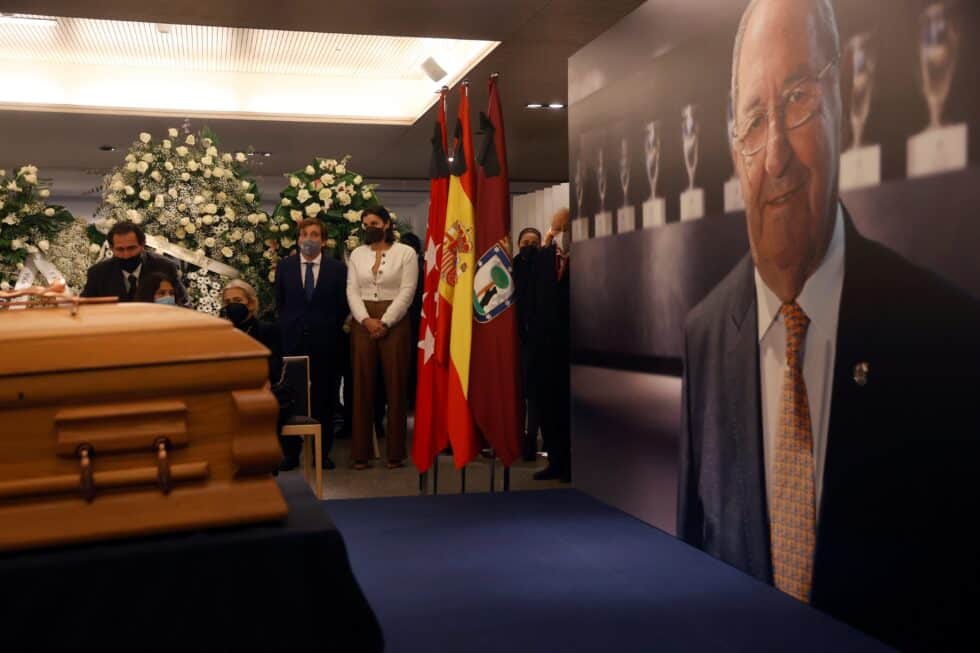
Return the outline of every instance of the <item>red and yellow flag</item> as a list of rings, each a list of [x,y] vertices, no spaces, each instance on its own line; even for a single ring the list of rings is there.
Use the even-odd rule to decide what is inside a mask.
[[[475,175],[473,167],[473,152],[469,120],[469,84],[465,82],[461,85],[460,101],[450,164],[450,174],[440,282],[440,305],[444,297],[451,297],[451,321],[449,337],[449,374],[447,404],[447,426],[456,468],[462,468],[479,453],[480,444],[475,432],[469,401],[470,360],[473,324],[473,294],[475,259]],[[440,328],[443,322],[440,314]]]
[[[425,263],[422,310],[419,331],[415,425],[412,456],[419,473],[426,472],[436,457],[449,444],[446,420],[446,399],[448,391],[448,362],[440,363],[435,354],[439,323],[438,318],[441,259],[449,185],[449,172],[447,156],[446,97],[449,89],[444,87],[439,102],[438,117],[434,127],[430,168],[430,198],[427,233],[425,243]]]

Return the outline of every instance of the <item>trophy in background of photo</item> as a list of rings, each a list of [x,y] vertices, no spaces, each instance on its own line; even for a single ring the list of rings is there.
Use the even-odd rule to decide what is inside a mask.
[[[631,169],[630,164],[628,141],[626,137],[622,137],[620,143],[620,149],[619,172],[620,182],[623,193],[623,206],[617,210],[617,233],[624,233],[634,231],[636,227],[635,208],[629,204],[629,198],[628,193]]]
[[[684,159],[689,181],[688,189],[683,192],[680,197],[682,221],[697,219],[704,216],[704,193],[703,189],[695,187],[695,178],[698,161],[700,128],[697,119],[698,109],[696,105],[686,105],[682,111],[682,132]]]
[[[865,145],[862,138],[865,126],[870,112],[877,66],[877,57],[874,38],[870,32],[863,32],[852,37],[847,44],[846,51],[852,65],[852,80],[850,112],[853,140],[851,147],[841,155],[840,176],[840,190],[846,190],[869,186],[879,185],[881,181],[881,149],[879,145]]]
[[[657,184],[661,155],[661,145],[662,127],[660,121],[651,121],[645,125],[644,151],[647,176],[649,182],[650,196],[648,200],[644,202],[642,207],[643,219],[643,228],[649,228],[666,224],[665,200],[657,196]]]
[[[605,199],[607,188],[607,172],[604,160],[604,151],[601,146],[598,150],[598,157],[596,169],[598,191],[600,200],[599,205],[599,210],[594,219],[596,238],[612,235],[612,213],[605,210]]]
[[[734,169],[732,175],[724,184],[724,212],[730,213],[744,210],[745,206],[740,182]],[[730,97],[726,105],[727,130],[726,133],[729,139],[729,146],[731,147],[733,138],[735,133],[734,128],[734,113]]]
[[[577,209],[576,218],[572,220],[571,228],[573,241],[582,241],[588,239],[589,228],[589,222],[588,217],[583,215],[583,205],[585,185],[585,169],[581,157],[576,160],[574,181],[575,185],[575,192]]]
[[[909,178],[962,169],[967,165],[968,126],[964,123],[942,126],[942,110],[949,95],[959,55],[961,34],[955,3],[951,0],[930,3],[920,15],[920,64],[924,96],[929,109],[930,123],[924,132],[911,137],[908,141],[907,171]]]

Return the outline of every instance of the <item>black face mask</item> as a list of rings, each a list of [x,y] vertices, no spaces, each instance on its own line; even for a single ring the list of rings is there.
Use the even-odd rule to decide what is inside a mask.
[[[138,255],[127,259],[117,259],[121,269],[129,273],[135,271],[142,261],[142,257]]]
[[[535,257],[538,252],[538,247],[534,245],[526,245],[520,248],[520,256],[526,260],[531,260]]]
[[[235,325],[238,326],[247,321],[249,317],[249,309],[245,304],[234,302],[227,305],[222,309],[221,313]]]
[[[386,230],[378,227],[365,227],[365,238],[364,240],[366,244],[374,244],[380,242],[385,239]]]

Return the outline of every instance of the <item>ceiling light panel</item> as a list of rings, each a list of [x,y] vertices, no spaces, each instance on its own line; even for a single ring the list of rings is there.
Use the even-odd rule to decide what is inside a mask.
[[[185,25],[173,25],[163,33],[156,23],[146,23],[57,17],[56,23],[37,21],[0,22],[0,63],[7,72],[0,88],[0,108],[285,120],[412,124],[438,100],[433,92],[443,84],[453,85],[500,43],[488,41],[319,33]],[[448,75],[436,85],[421,65],[431,57]]]

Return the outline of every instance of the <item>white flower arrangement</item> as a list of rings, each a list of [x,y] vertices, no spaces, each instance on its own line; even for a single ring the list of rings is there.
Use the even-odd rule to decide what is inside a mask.
[[[272,306],[272,291],[268,278],[270,259],[263,255],[268,246],[262,238],[244,239],[243,233],[269,220],[261,209],[258,190],[246,167],[247,157],[241,152],[223,153],[213,135],[206,132],[182,135],[172,127],[164,140],[140,138],[132,144],[122,166],[111,171],[103,186],[103,200],[96,212],[96,221],[88,231],[92,243],[100,247],[112,225],[121,220],[142,221],[144,230],[194,254],[180,264],[185,268],[191,302],[199,310],[217,314],[221,304],[220,292],[227,280],[197,267],[207,259],[230,265],[258,289],[262,306]],[[237,229],[239,237],[230,237]],[[182,144],[173,146],[171,139]]]

